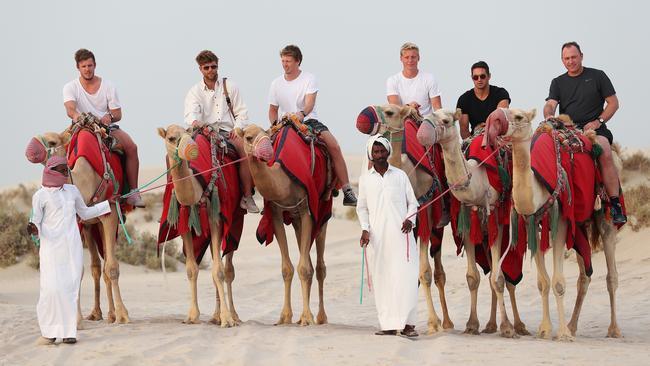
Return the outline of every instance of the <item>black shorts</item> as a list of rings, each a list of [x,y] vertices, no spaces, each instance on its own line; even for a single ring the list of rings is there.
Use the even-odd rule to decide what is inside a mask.
[[[315,119],[309,119],[302,122],[309,128],[312,133],[316,135],[320,135],[321,132],[325,131],[329,131],[328,127],[322,123]]]
[[[601,126],[597,129],[595,130],[597,135],[606,137],[609,142],[610,146],[613,142],[613,135],[609,129],[607,128],[606,124],[601,124]]]

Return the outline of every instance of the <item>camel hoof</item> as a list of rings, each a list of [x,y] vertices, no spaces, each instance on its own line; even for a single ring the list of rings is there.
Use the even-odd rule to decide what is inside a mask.
[[[312,314],[310,313],[303,313],[300,318],[300,319],[297,323],[297,324],[302,326],[315,325],[315,322]]]
[[[217,325],[220,325],[221,323],[221,321],[218,315],[214,315],[209,321],[209,323]]]
[[[328,319],[326,314],[324,313],[326,312],[319,312],[316,319],[316,323],[319,325],[327,324],[328,323]]]
[[[225,312],[220,315],[221,320],[221,325],[220,323],[221,328],[227,328],[235,326],[235,321],[232,316],[229,312]]]
[[[515,331],[514,327],[509,322],[507,323],[502,323],[500,327],[500,336],[506,338],[519,338],[519,337]]]
[[[519,335],[523,336],[527,336],[531,334],[530,333],[526,328],[525,324],[523,323],[516,323],[514,329],[515,327],[515,332]]]
[[[464,332],[466,334],[475,335],[479,335],[479,322],[474,320],[469,320],[466,325],[466,328]]]
[[[86,318],[86,320],[93,321],[99,321],[103,319],[101,311],[92,311]]]
[[[432,335],[437,333],[441,331],[441,328],[440,323],[438,319],[434,319],[436,320],[429,320],[427,326],[428,324],[428,335]]]
[[[551,339],[551,329],[549,328],[543,328],[541,326],[538,330],[537,335],[538,338],[543,339]]]
[[[107,316],[106,321],[109,324],[115,323],[116,319],[115,313],[109,312]]]
[[[128,314],[121,314],[123,315],[118,315],[116,322],[119,324],[126,324],[130,323],[130,318],[129,320]]]
[[[497,329],[496,322],[488,322],[485,327],[481,332],[481,333],[490,334],[496,333]]]
[[[563,333],[558,333],[557,337],[555,338],[557,341],[566,342],[571,342],[575,341],[575,337],[570,334],[568,331]]]
[[[444,319],[443,322],[442,326],[444,330],[447,330],[454,329],[454,323],[449,319]]]
[[[235,311],[231,311],[231,315],[235,326],[238,326],[242,324],[242,320],[240,319],[238,315]]]
[[[200,324],[200,321],[198,316],[196,317],[191,317],[189,316],[181,323],[186,324]]]
[[[277,325],[292,324],[292,312],[290,311],[284,312],[284,310],[281,314],[279,320],[274,324]]]
[[[612,338],[621,338],[622,336],[620,329],[619,330],[618,326],[610,326],[608,329],[607,337]]]

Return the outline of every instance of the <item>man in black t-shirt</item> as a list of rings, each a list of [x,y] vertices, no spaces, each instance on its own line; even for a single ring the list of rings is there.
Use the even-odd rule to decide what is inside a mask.
[[[586,130],[595,130],[597,137],[597,143],[601,146],[603,151],[598,160],[605,188],[612,204],[612,217],[615,224],[625,223],[627,219],[623,213],[619,200],[620,182],[614,164],[610,145],[614,137],[605,124],[613,117],[619,105],[615,90],[610,80],[603,71],[582,66],[583,55],[577,42],[567,42],[562,47],[562,62],[568,71],[552,80],[544,109],[544,118],[552,118],[559,103],[560,113],[569,115],[579,128]]]
[[[511,100],[506,89],[488,84],[491,76],[487,63],[483,61],[478,61],[471,66],[471,76],[474,84],[474,88],[467,91],[458,98],[457,107],[461,109],[462,113],[459,123],[461,137],[464,139],[472,135],[476,127],[485,122],[489,114],[493,112],[496,108],[508,108]]]

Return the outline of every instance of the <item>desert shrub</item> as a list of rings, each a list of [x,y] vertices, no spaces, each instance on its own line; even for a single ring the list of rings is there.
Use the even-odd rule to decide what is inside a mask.
[[[633,230],[637,231],[642,228],[650,226],[650,187],[646,185],[641,185],[625,191],[625,203],[628,216],[631,216],[629,222],[630,225]]]
[[[132,225],[126,224],[127,230],[132,240],[132,245],[127,241],[121,226],[119,228],[116,252],[117,259],[125,263],[138,266],[143,265],[150,269],[157,270],[162,270],[160,258],[158,257],[157,242],[157,237],[149,233],[137,231]],[[172,256],[166,254],[166,269],[170,271],[176,271],[177,267],[177,260]],[[175,248],[168,248],[173,252]]]
[[[23,256],[33,251],[34,245],[26,231],[26,226],[29,218],[27,214],[23,213],[4,207],[0,208],[0,267],[6,267],[18,263]]]
[[[358,219],[356,211],[356,208],[352,207],[348,207],[345,213],[345,218],[348,220],[357,221]]]
[[[623,166],[624,170],[644,172],[650,172],[650,159],[646,155],[641,152],[637,152],[627,157],[622,158]]]

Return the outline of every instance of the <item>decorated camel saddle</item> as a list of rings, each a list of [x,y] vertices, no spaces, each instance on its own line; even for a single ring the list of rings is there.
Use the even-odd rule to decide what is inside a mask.
[[[239,157],[233,145],[228,141],[226,136],[210,125],[194,130],[192,138],[198,148],[198,157],[189,162],[190,168],[203,189],[203,193],[198,203],[191,206],[181,206],[177,201],[171,174],[167,173],[167,183],[163,197],[163,209],[160,221],[158,240],[158,245],[188,232],[192,232],[193,245],[197,263],[201,261],[206,250],[210,247],[211,237],[209,222],[210,217],[219,217],[223,223],[223,237],[221,247],[224,256],[238,248],[243,228],[244,215],[246,211],[240,208],[239,203],[243,194],[238,173]],[[181,164],[180,158],[177,158],[176,164]]]
[[[270,137],[273,148],[272,158],[268,161],[268,165],[279,164],[289,177],[296,183],[304,188],[307,193],[305,202],[301,201],[295,207],[286,207],[280,206],[276,203],[264,199],[264,208],[260,222],[257,229],[257,238],[260,243],[268,245],[273,241],[274,233],[272,219],[273,205],[282,210],[284,223],[288,225],[292,223],[295,216],[302,205],[306,204],[314,223],[312,227],[311,242],[316,238],[324,224],[332,217],[332,193],[334,189],[339,188],[337,180],[333,176],[330,159],[325,144],[305,125],[292,115],[273,125],[270,130]]]

